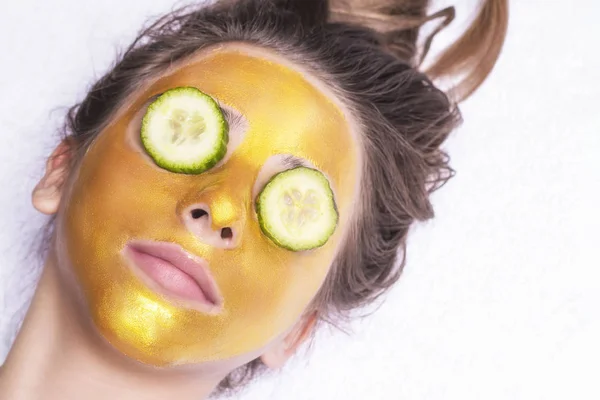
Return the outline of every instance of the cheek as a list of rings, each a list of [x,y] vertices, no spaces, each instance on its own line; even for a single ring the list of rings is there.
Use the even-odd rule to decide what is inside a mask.
[[[173,204],[174,191],[170,191],[160,173],[140,159],[139,155],[125,149],[117,138],[110,139],[117,133],[109,131],[101,135],[88,151],[83,159],[69,195],[65,200],[62,218],[65,228],[63,232],[67,253],[80,276],[89,286],[94,286],[96,279],[106,280],[109,262],[114,263],[114,258],[129,239],[149,232],[160,216],[162,228],[174,230],[178,224],[174,211],[167,213],[169,203]]]
[[[71,195],[67,214],[74,224],[85,230],[93,228],[96,237],[106,233],[118,234],[120,232],[132,234],[146,230],[160,217],[163,224],[171,224],[176,222],[175,206],[181,183],[174,174],[168,174],[149,164],[138,154],[125,148],[120,137],[113,132],[107,132],[90,150],[83,161]]]
[[[236,310],[239,306],[240,315],[258,313],[265,322],[285,327],[294,323],[317,292],[328,272],[333,258],[334,244],[329,243],[321,248],[309,252],[295,253],[277,247],[264,237],[257,223],[253,223],[246,230],[244,240],[239,252],[228,260],[234,268],[235,273],[221,276],[223,282],[231,282],[229,298],[235,301],[229,304]],[[215,273],[227,273],[219,266]]]

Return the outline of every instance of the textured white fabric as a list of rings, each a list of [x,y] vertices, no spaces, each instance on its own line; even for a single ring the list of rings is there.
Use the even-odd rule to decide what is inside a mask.
[[[600,389],[596,382],[600,356],[600,276],[597,249],[599,217],[600,160],[600,58],[598,50],[600,3],[591,0],[575,2],[522,0],[512,2],[510,27],[505,51],[491,78],[477,94],[462,106],[465,123],[446,144],[458,176],[433,196],[437,219],[416,227],[409,239],[408,264],[401,280],[375,315],[356,325],[352,336],[322,332],[309,359],[293,361],[278,377],[258,382],[242,397],[246,400],[379,399],[599,399]],[[172,0],[100,1],[56,0],[51,2],[19,0],[0,6],[0,333],[0,360],[8,350],[15,313],[30,297],[37,266],[27,256],[31,240],[44,221],[30,206],[30,193],[42,171],[45,159],[56,142],[55,132],[67,106],[82,98],[89,83],[113,62],[116,47],[126,45],[147,17],[172,9]],[[442,41],[452,37],[451,31],[442,34]]]

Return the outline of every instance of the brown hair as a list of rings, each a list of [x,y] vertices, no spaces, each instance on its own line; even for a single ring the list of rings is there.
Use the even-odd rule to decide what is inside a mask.
[[[331,86],[351,108],[362,127],[365,162],[361,187],[361,209],[356,211],[350,233],[321,288],[305,312],[316,312],[319,324],[326,323],[339,328],[353,317],[352,311],[366,307],[382,295],[398,280],[405,264],[407,233],[415,220],[424,221],[435,217],[429,195],[445,184],[456,173],[449,165],[449,157],[440,147],[461,119],[456,103],[472,94],[489,74],[499,55],[507,29],[508,11],[507,0],[483,0],[476,17],[463,35],[453,44],[424,72],[419,69],[435,34],[454,19],[454,8],[448,8],[428,16],[428,0],[365,0],[361,1],[323,0],[221,0],[212,5],[199,8],[184,7],[161,18],[142,31],[110,70],[92,86],[84,99],[68,111],[63,135],[77,150],[71,165],[77,164],[86,149],[137,85],[163,71],[171,64],[213,44],[231,41],[243,41],[269,48],[309,68]],[[266,368],[258,358],[229,374],[218,386],[213,396],[238,391]],[[442,17],[442,23],[422,44],[418,43],[420,29],[425,22]],[[434,85],[433,80],[441,78],[459,79],[446,94]],[[48,225],[47,236],[52,235],[53,218]]]

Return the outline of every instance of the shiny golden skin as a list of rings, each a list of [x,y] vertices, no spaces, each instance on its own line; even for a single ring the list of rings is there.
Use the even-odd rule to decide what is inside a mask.
[[[300,73],[271,59],[247,54],[237,49],[218,48],[174,69],[139,90],[92,144],[85,155],[64,206],[63,236],[66,240],[67,257],[85,296],[86,304],[99,331],[113,346],[126,355],[141,362],[157,366],[189,364],[229,358],[261,347],[294,323],[314,296],[325,278],[338,247],[348,228],[356,196],[359,172],[357,144],[341,109]],[[171,88],[192,85],[221,103],[238,111],[247,119],[246,132],[229,132],[244,137],[225,162],[199,175],[177,174],[158,168],[144,152],[138,141],[141,120],[150,98]],[[305,159],[328,176],[341,218],[338,227],[324,247],[305,252],[293,252],[278,247],[261,232],[254,210],[254,189],[259,172],[268,159],[279,154],[291,154]],[[176,242],[189,252],[206,259],[224,298],[224,311],[217,315],[207,315],[178,305],[147,288],[132,273],[121,251],[130,239]],[[240,241],[234,248],[224,249],[204,243],[186,228],[181,217],[183,210],[196,202],[209,205],[214,229],[235,224],[240,228]]]

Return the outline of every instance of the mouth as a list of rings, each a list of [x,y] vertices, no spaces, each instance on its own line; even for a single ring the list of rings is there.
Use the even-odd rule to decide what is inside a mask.
[[[206,261],[185,251],[178,245],[173,243],[135,240],[127,243],[123,251],[124,256],[130,261],[129,265],[146,286],[155,291],[188,308],[192,308],[205,313],[215,314],[221,311],[223,303],[223,299],[216,283],[210,272]]]

